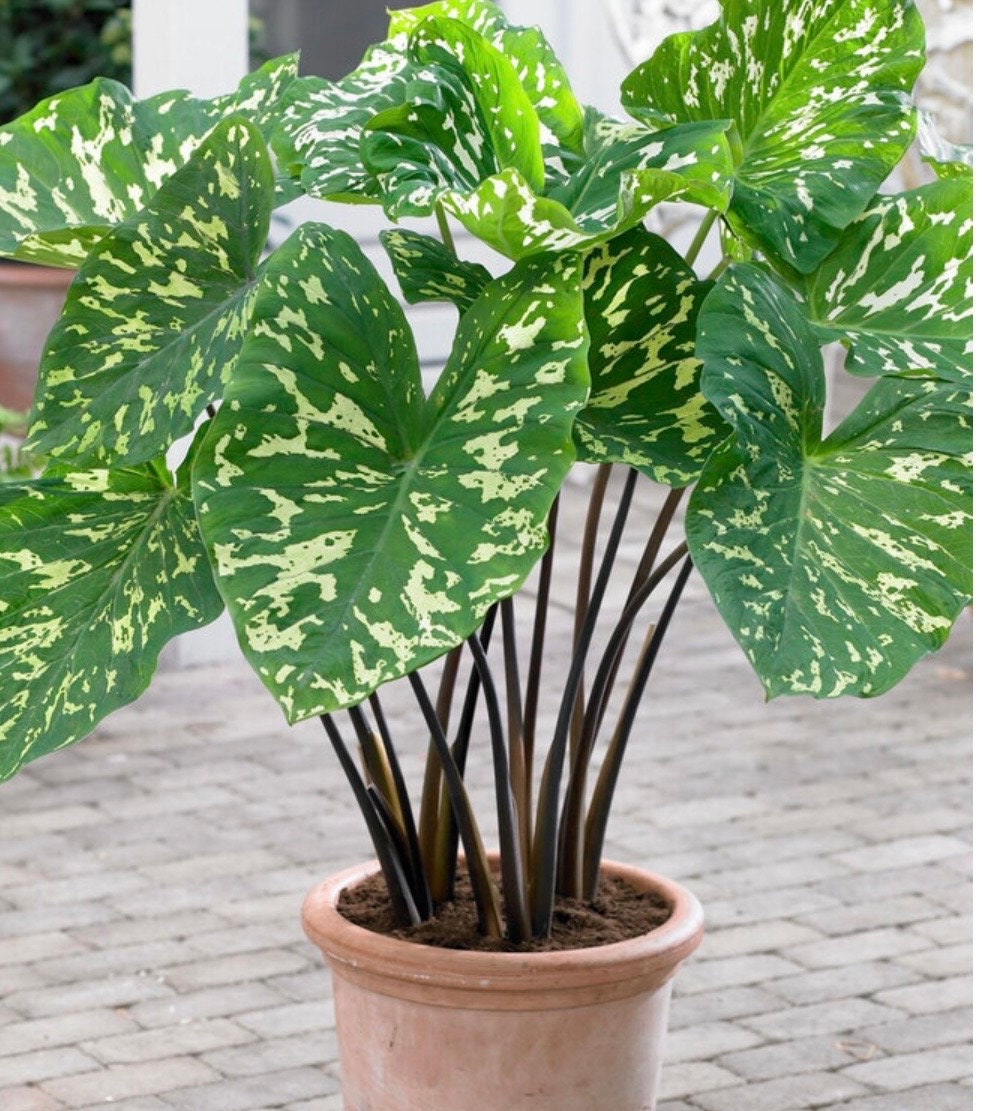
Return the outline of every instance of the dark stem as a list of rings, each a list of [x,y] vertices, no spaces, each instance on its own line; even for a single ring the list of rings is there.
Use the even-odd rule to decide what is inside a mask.
[[[523,755],[526,772],[526,795],[524,804],[531,824],[533,767],[534,761],[536,726],[552,574],[559,504],[558,494],[551,508],[547,523],[549,545],[540,562],[534,621],[529,660],[525,704],[523,714]]]
[[[422,918],[429,918],[433,912],[433,902],[422,857],[421,848],[411,802],[402,769],[378,694],[371,693],[369,700],[393,780],[402,824],[405,830],[413,872],[416,879],[415,891]]]
[[[448,882],[452,888],[453,881],[439,865],[443,855],[440,849],[440,808],[444,797],[440,760],[434,746],[430,742],[427,751],[420,805],[419,836],[422,855],[429,888],[436,902],[445,902],[450,896],[447,889]],[[448,726],[451,706],[462,654],[462,646],[458,645],[445,657],[436,704],[437,719],[446,733]]]
[[[612,571],[617,549],[626,521],[638,473],[631,469],[628,474],[590,602],[570,666],[553,737],[543,770],[536,821],[534,850],[532,924],[534,937],[548,936],[555,899],[558,846],[559,804],[566,741],[575,700],[603,597]]]
[[[691,558],[687,556],[682,566],[657,624],[645,643],[627,694],[621,714],[598,777],[586,824],[584,855],[584,887],[588,898],[594,898],[599,880],[602,848],[614,792],[627,744],[652,668],[693,566]]]
[[[354,794],[367,826],[390,898],[394,918],[398,925],[414,925],[420,922],[420,916],[414,903],[410,884],[400,861],[398,851],[379,815],[368,791],[333,719],[327,714],[322,714],[320,718]]]
[[[503,931],[487,857],[461,776],[450,750],[445,733],[418,673],[414,672],[409,674],[409,680],[440,758],[450,802],[462,842],[474,893],[480,933],[500,939]]]
[[[518,819],[516,799],[511,787],[508,752],[497,694],[485,651],[476,636],[472,634],[467,641],[484,690],[494,769],[494,779],[500,850],[500,862],[502,889],[509,938],[513,940],[528,940],[531,936],[531,925],[523,859],[518,833]]]
[[[580,742],[572,763],[562,818],[560,880],[561,890],[582,896],[582,863],[583,829],[589,763],[616,678],[634,618],[626,626],[618,625],[617,630],[623,629],[623,635],[612,637],[595,674],[584,717]],[[667,532],[684,492],[680,489],[670,491],[653,526],[627,596],[622,614],[629,611],[632,601],[648,579]]]
[[[513,598],[509,597],[500,603],[502,637],[506,690],[508,753],[508,764],[511,789],[517,812],[517,839],[522,861],[523,873],[527,875],[530,859],[530,813],[525,804],[529,771],[526,766],[522,732],[522,696],[516,636]]]

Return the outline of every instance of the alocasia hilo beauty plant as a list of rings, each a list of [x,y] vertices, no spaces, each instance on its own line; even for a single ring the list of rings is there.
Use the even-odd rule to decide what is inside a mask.
[[[643,686],[693,564],[769,694],[878,695],[944,639],[970,594],[970,165],[933,158],[934,182],[904,193],[878,193],[919,129],[910,93],[923,59],[923,25],[913,4],[894,0],[726,0],[717,24],[667,39],[622,85],[628,123],[580,106],[541,32],[510,25],[493,3],[475,0],[393,12],[389,37],[340,83],[297,77],[294,57],[268,63],[230,96],[204,102],[178,92],[140,102],[106,79],[51,99],[0,131],[0,252],[13,258],[80,268],[42,363],[27,445],[51,460],[43,477],[0,487],[0,774],[76,740],[146,687],[163,643],[229,609],[244,653],[291,721],[321,715],[368,822],[399,920],[418,921],[445,897],[460,837],[485,931],[519,939],[548,933],[555,893],[593,891],[611,793]],[[298,195],[380,205],[391,219],[436,216],[440,238],[395,227],[382,236],[406,300],[451,300],[461,316],[447,365],[427,396],[404,310],[353,240],[324,223],[306,223],[264,257],[271,212]],[[540,726],[541,775],[532,775],[555,500],[575,459],[600,465],[585,529],[575,645],[557,718]],[[647,480],[669,488],[626,602],[613,611],[613,633],[587,658],[634,485]],[[431,749],[418,822],[399,769],[391,738],[377,687],[409,674]],[[478,700],[486,704],[501,841],[499,899],[461,776]],[[855,410],[826,436],[823,344],[844,344],[846,369],[873,382]],[[660,582],[668,598],[642,649],[615,725],[604,725],[629,630]],[[706,215],[686,258],[642,223],[658,204],[701,205]],[[540,564],[530,659],[519,660],[511,597]],[[455,253],[455,223],[504,256],[500,277]],[[612,466],[627,470],[607,542],[598,544],[600,508]],[[718,232],[724,258],[703,278],[695,270],[703,242]],[[687,492],[685,543],[659,551]],[[443,683],[431,696],[416,670],[444,655]],[[337,711],[349,711],[362,768],[348,751]],[[182,464],[171,474],[164,453],[194,431]],[[592,787],[589,756],[602,741],[608,751]],[[497,685],[488,662],[494,641],[505,666]]]

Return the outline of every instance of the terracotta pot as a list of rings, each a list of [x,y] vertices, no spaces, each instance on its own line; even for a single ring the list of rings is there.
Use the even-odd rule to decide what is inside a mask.
[[[0,405],[17,410],[28,410],[32,401],[41,357],[47,336],[61,312],[74,271],[33,265],[0,263]]]
[[[658,929],[629,941],[573,951],[526,954],[445,950],[398,940],[355,926],[335,910],[340,891],[377,870],[375,864],[346,870],[312,889],[303,906],[304,931],[320,949],[332,970],[345,1111],[513,1111],[516,1107],[537,1111],[641,1111],[654,1108],[673,973],[701,941],[703,912],[693,895],[667,879],[624,865],[605,863],[605,870],[642,889],[659,890],[673,907],[671,918]]]

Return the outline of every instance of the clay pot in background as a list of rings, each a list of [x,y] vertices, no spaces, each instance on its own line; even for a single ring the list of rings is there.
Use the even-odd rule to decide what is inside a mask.
[[[2,262],[0,266],[0,406],[16,410],[28,410],[32,402],[41,355],[48,335],[61,311],[74,271],[33,265]]]

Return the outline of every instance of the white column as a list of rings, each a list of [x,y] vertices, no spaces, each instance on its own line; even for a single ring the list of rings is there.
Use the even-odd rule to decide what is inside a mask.
[[[211,97],[232,91],[248,69],[248,0],[133,0],[133,59],[134,91],[140,99],[171,89],[188,89],[198,97]]]

